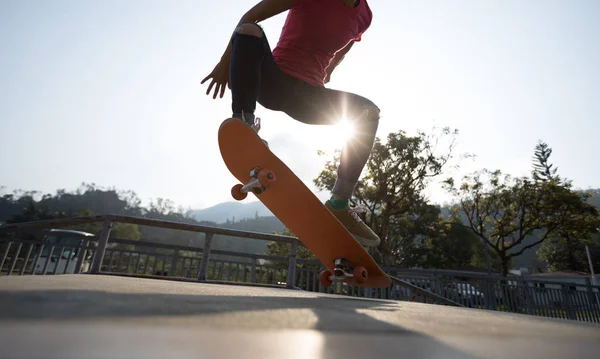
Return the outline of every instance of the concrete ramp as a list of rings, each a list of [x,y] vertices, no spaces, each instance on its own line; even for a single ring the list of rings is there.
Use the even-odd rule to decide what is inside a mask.
[[[94,275],[62,275],[54,276],[0,277],[0,356],[14,358],[244,358],[277,359],[300,358],[540,358],[597,358],[600,351],[600,326],[589,324],[520,315],[418,303],[363,299],[284,289]]]

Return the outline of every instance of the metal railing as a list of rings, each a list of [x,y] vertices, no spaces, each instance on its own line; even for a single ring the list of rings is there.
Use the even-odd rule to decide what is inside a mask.
[[[303,246],[295,237],[252,232],[126,216],[103,215],[12,224],[0,226],[0,275],[82,273],[169,278],[188,281],[206,281],[275,286],[336,294],[374,298],[417,301],[440,304],[450,304],[449,300],[468,307],[600,323],[600,287],[591,285],[589,279],[579,284],[533,280],[513,276],[505,277],[454,271],[406,269],[383,267],[388,274],[401,279],[388,288],[376,289],[362,288],[339,283],[327,288],[322,287],[319,281],[319,274],[323,267],[319,261],[296,258],[298,245]],[[204,233],[204,248],[111,238],[110,232],[114,222],[128,223]],[[104,225],[98,238],[83,240],[79,245],[46,248],[42,240],[25,240],[14,237],[20,233],[50,228],[62,228],[74,225],[101,221]],[[219,236],[287,243],[290,247],[290,257],[280,257],[254,253],[244,253],[212,249],[213,243]],[[1,236],[8,233],[12,234],[11,238]],[[238,261],[222,258],[240,258]]]

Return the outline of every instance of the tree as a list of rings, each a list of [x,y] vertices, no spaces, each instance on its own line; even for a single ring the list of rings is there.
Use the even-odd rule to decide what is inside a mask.
[[[35,221],[46,220],[50,219],[63,218],[67,215],[63,212],[59,212],[40,205],[32,200],[22,208],[22,212],[14,215],[7,220],[7,223],[17,223]]]
[[[440,230],[439,221],[441,220],[440,209],[436,206],[422,202],[414,206],[415,210],[412,214],[394,217],[388,231],[388,238],[394,238],[388,242],[389,249],[394,254],[394,260],[391,264],[402,267],[428,267],[428,250],[432,248],[426,245],[434,238],[440,236]]]
[[[110,236],[112,238],[123,240],[130,240],[139,241],[141,237],[138,224],[122,223],[117,222],[112,224]],[[68,229],[86,232],[93,234],[98,238],[102,230],[103,224],[98,222],[79,224],[65,227]],[[94,212],[88,209],[78,211],[75,215],[78,216],[95,216]],[[118,244],[114,247],[123,250],[128,250],[133,251],[136,247],[133,245]]]
[[[421,249],[424,258],[421,266],[425,268],[448,269],[466,268],[472,266],[480,266],[477,261],[478,255],[482,250],[481,244],[479,238],[471,231],[464,227],[459,223],[452,221],[443,220],[435,222],[431,228],[431,234],[424,239]]]
[[[592,204],[598,208],[600,208],[600,188],[595,188],[597,189],[589,189],[584,191],[582,191],[586,193],[588,198],[588,202]]]
[[[538,141],[538,143],[535,148],[533,160],[533,167],[532,176],[535,181],[549,182],[553,182],[557,183],[561,182],[561,178],[556,174],[558,169],[559,168],[553,168],[553,164],[549,162],[550,155],[552,154],[552,149],[548,145],[548,144],[542,141]]]
[[[592,263],[595,273],[600,272],[600,247],[597,242],[590,239],[586,239],[582,240],[569,234],[551,236],[547,241],[543,243],[537,253],[540,259],[546,261],[549,271],[567,271],[590,272],[586,248],[587,245],[592,259]]]
[[[532,178],[539,183],[549,183],[556,186],[556,190],[562,193],[563,199],[577,202],[579,200],[590,203],[590,207],[587,215],[575,219],[548,237],[548,240],[543,243],[538,252],[539,257],[548,263],[548,269],[552,271],[571,270],[589,272],[589,264],[587,258],[586,245],[595,253],[597,251],[596,244],[592,239],[600,226],[598,220],[598,206],[589,201],[596,194],[592,191],[582,192],[571,192],[571,181],[562,179],[557,173],[557,169],[553,167],[549,160],[552,150],[545,142],[539,141],[535,149]]]
[[[291,244],[287,243],[277,242],[270,242],[267,247],[267,255],[272,256],[277,256],[285,258],[289,258],[290,252]],[[315,260],[319,260],[309,249],[302,245],[298,245],[296,251],[296,259]],[[320,268],[320,265],[312,265],[304,263],[297,263],[297,267],[302,268]],[[273,265],[282,266],[287,266],[288,262],[286,261],[281,261],[273,260],[269,262]],[[287,227],[281,232],[275,233],[278,234],[288,236],[295,236]]]
[[[16,191],[12,194],[4,194],[0,199],[0,221],[15,222],[20,222],[78,216],[95,214],[119,214],[141,216],[152,218],[190,223],[204,223],[185,216],[180,207],[177,212],[172,201],[161,199],[150,203],[149,209],[140,206],[141,201],[133,191],[118,191],[114,189],[102,189],[93,184],[82,183],[75,191],[68,191],[64,189],[57,190],[55,194],[47,194],[41,195],[35,191]],[[110,236],[122,239],[138,240],[142,238],[151,241],[192,246],[198,246],[202,241],[203,235],[193,232],[183,231],[147,226],[140,226],[114,222]],[[68,227],[98,234],[102,225],[91,223],[83,225]]]
[[[580,197],[594,207],[590,209],[590,216],[581,218],[578,222],[573,223],[572,228],[566,228],[551,236],[547,241],[542,244],[537,253],[540,259],[545,261],[550,271],[571,271],[590,272],[589,264],[586,249],[587,245],[591,257],[593,266],[595,271],[600,271],[600,236],[598,233],[599,222],[595,214],[598,210],[598,206],[595,202],[598,198],[598,190],[590,190],[577,192]]]
[[[526,177],[514,178],[508,175],[503,176],[499,170],[491,172],[486,169],[477,172],[471,176],[465,176],[461,185],[456,187],[452,178],[445,181],[445,188],[459,200],[453,215],[457,221],[462,213],[466,218],[467,226],[493,249],[500,258],[504,276],[508,273],[510,259],[521,255],[525,250],[535,247],[553,236],[573,235],[579,238],[586,238],[598,231],[598,208],[586,202],[586,196],[572,190],[570,182],[561,179],[552,168],[548,160],[551,150],[541,142],[535,149],[539,161],[532,174],[532,179]],[[487,181],[481,178],[487,176]]]
[[[469,227],[497,253],[502,262],[503,274],[508,274],[509,259],[520,255],[526,250],[536,246],[553,235],[566,232],[573,233],[577,231],[588,233],[595,230],[598,214],[597,209],[589,204],[580,196],[568,188],[551,183],[537,183],[525,177],[513,179],[507,175],[502,182],[500,171],[491,172],[484,170],[479,172],[474,176],[466,176],[461,186],[457,189],[451,179],[447,181],[447,189],[459,199],[459,205],[455,208],[466,216]],[[534,240],[529,243],[523,241],[530,236],[534,236]],[[488,181],[481,180],[481,175],[489,175]],[[454,212],[454,218],[459,219],[459,212]]]
[[[110,237],[118,239],[140,241],[140,232],[137,224],[114,222],[116,223],[112,223]],[[91,233],[99,236],[103,227],[103,223],[95,222],[87,223],[70,226],[67,227],[70,229]],[[86,209],[77,212],[75,216],[92,216],[96,215],[93,211]]]
[[[457,132],[444,127],[440,134],[427,135],[420,131],[415,137],[410,137],[401,131],[387,135],[387,142],[383,143],[379,138],[375,139],[372,151],[351,200],[352,205],[362,205],[365,209],[362,219],[381,237],[381,242],[374,256],[385,265],[397,265],[406,261],[410,254],[411,246],[410,242],[416,237],[415,233],[407,234],[404,228],[418,218],[427,214],[428,209],[423,191],[432,180],[441,174],[452,158]],[[318,189],[331,191],[335,181],[340,155],[338,150],[332,160],[327,162],[324,169],[313,181]],[[440,140],[450,137],[448,147],[442,154],[436,154]]]

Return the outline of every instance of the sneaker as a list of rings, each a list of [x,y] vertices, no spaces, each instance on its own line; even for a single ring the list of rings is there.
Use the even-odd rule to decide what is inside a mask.
[[[261,122],[260,118],[256,117],[254,119],[254,124],[250,125],[249,126],[258,134],[261,128]],[[247,123],[249,122],[247,121],[246,121],[243,115],[243,114],[240,116],[236,116],[234,113],[233,118],[241,119],[240,120]],[[261,138],[262,142],[268,147],[268,142],[265,140]]]
[[[261,128],[261,119],[257,117],[256,117],[253,125],[251,125],[251,128],[258,134]],[[265,140],[261,138],[262,142],[268,147],[268,142]]]
[[[365,211],[365,208],[361,206],[354,208],[347,207],[341,210],[334,209],[329,200],[326,200],[325,206],[346,228],[355,238],[360,244],[366,247],[374,247],[379,245],[380,239],[364,221],[360,217],[358,213]]]

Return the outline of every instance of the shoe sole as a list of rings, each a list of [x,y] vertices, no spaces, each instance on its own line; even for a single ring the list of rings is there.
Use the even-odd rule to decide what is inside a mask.
[[[353,237],[362,245],[368,247],[375,247],[379,245],[380,241],[381,240],[372,240],[352,234]]]

